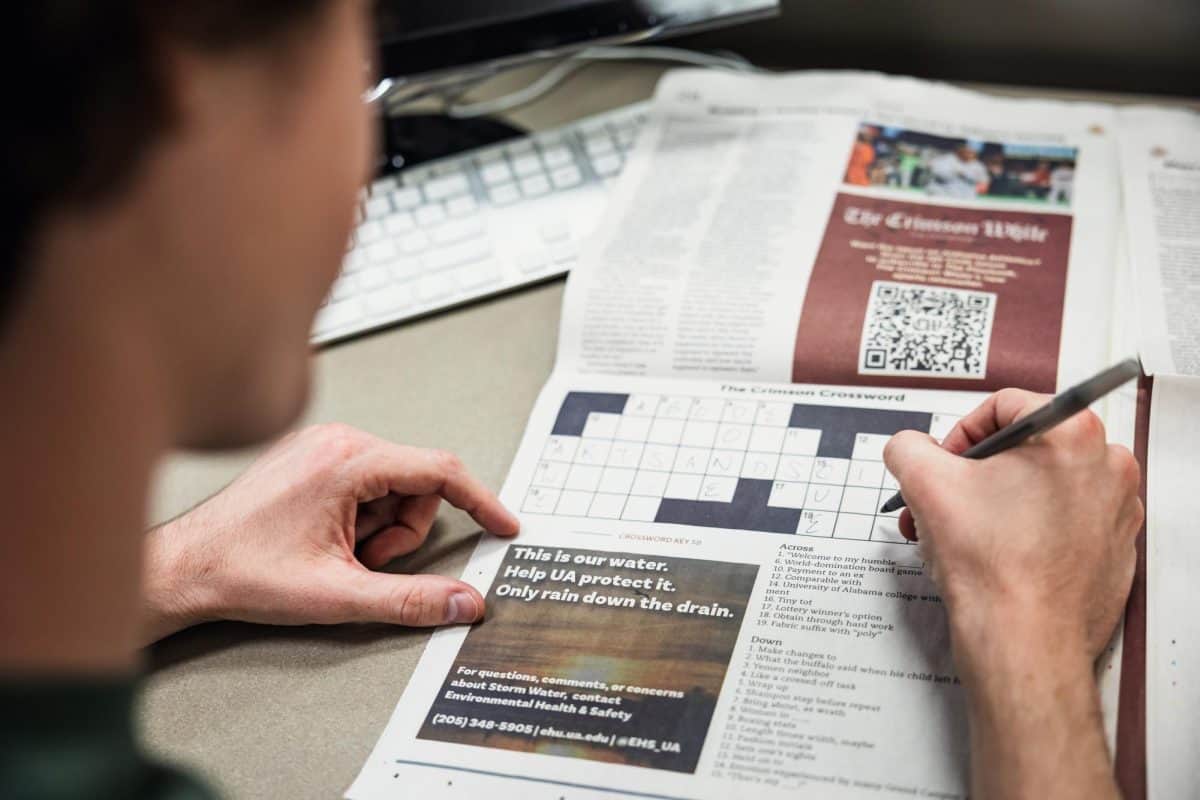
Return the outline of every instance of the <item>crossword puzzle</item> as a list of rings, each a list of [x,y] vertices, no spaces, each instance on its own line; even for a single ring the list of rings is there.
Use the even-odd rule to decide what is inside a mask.
[[[891,435],[903,429],[922,430],[940,438],[948,432],[958,417],[922,412],[705,397],[575,392],[567,393],[537,465],[522,507],[525,513],[694,525],[813,536],[906,543],[897,528],[896,513],[881,516],[877,510],[898,486],[882,463],[882,448]]]

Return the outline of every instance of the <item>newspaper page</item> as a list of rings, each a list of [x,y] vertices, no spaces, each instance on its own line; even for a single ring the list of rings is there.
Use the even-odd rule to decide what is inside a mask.
[[[1116,363],[1138,354],[1137,311],[1130,299],[1135,296],[1127,239],[1124,229],[1119,229],[1113,261],[1114,273],[1110,350],[1109,363]],[[1125,622],[1123,617],[1109,644],[1098,660],[1097,675],[1106,740],[1111,754],[1116,754],[1118,713],[1122,673]],[[1092,407],[1104,420],[1109,441],[1134,451],[1138,410],[1138,381],[1131,381],[1115,390]]]
[[[1200,705],[1200,693],[1191,677],[1200,665],[1200,642],[1195,638],[1191,618],[1200,553],[1195,532],[1198,511],[1194,486],[1194,468],[1200,435],[1200,309],[1200,113],[1175,110],[1132,108],[1120,111],[1121,160],[1125,190],[1125,210],[1138,312],[1137,325],[1144,370],[1154,375],[1148,453],[1147,542],[1146,717],[1147,791],[1150,798],[1172,798],[1193,795],[1200,775],[1190,749],[1200,736],[1196,712]]]
[[[1135,272],[1143,366],[1148,375],[1166,373],[1200,375],[1200,112],[1131,107],[1120,112],[1121,163],[1125,197],[1125,215]]]
[[[1153,382],[1148,455],[1147,530],[1146,733],[1147,797],[1164,799],[1194,796],[1200,781],[1200,764],[1195,757],[1195,743],[1200,740],[1200,691],[1194,678],[1200,659],[1200,640],[1197,636],[1194,613],[1197,571],[1200,567],[1200,539],[1195,532],[1200,513],[1200,500],[1195,489],[1195,460],[1200,448],[1200,377],[1159,374]]]
[[[377,747],[348,795],[354,798],[467,796],[478,791],[514,798],[653,797],[657,798],[808,797],[966,797],[967,739],[961,686],[953,672],[945,614],[916,547],[899,536],[895,515],[879,516],[879,505],[897,488],[880,461],[883,444],[899,429],[916,428],[941,436],[980,399],[973,393],[557,374],[542,392],[500,497],[523,517],[517,541],[484,540],[463,576],[487,597],[489,618],[479,625],[436,632]]]
[[[941,437],[992,389],[1015,384],[1047,392],[1097,371],[1109,358],[1115,222],[1119,208],[1112,110],[1103,107],[993,100],[949,87],[859,73],[747,78],[687,71],[668,75],[602,224],[568,281],[556,370],[539,397],[500,497],[523,519],[517,541],[483,540],[463,576],[487,597],[488,618],[477,626],[437,631],[348,798],[461,797],[477,791],[513,798],[915,797],[966,798],[968,754],[962,691],[951,662],[945,615],[919,551],[878,508],[898,487],[881,462],[883,445],[897,431],[914,428]]]
[[[1000,99],[910,79],[844,73],[750,76],[678,70],[661,81],[652,118],[616,191],[611,207],[568,285],[560,338],[561,368],[590,373],[723,378],[985,391],[1014,385],[1045,392],[1082,380],[1107,365],[1113,256],[1120,206],[1114,112],[1108,106]]]

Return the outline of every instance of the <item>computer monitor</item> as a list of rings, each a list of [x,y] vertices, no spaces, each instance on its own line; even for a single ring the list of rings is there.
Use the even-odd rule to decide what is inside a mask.
[[[480,79],[500,70],[535,60],[566,55],[593,45],[629,44],[751,20],[778,12],[779,0],[377,0],[376,11],[380,77],[388,79],[401,100]],[[502,121],[488,118],[454,119],[438,114],[385,114],[379,168],[382,173],[518,136],[523,132]]]
[[[780,0],[381,0],[377,5],[377,28],[380,45],[380,74],[403,82],[432,83],[460,79],[463,73],[486,72],[540,58],[565,54],[592,45],[642,41],[745,21],[777,12]]]

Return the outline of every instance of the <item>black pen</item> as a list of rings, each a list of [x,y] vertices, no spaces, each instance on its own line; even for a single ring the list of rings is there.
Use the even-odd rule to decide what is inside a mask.
[[[963,452],[962,457],[972,459],[982,459],[1010,449],[1033,436],[1047,431],[1087,408],[1094,402],[1140,374],[1140,365],[1137,359],[1131,358],[1105,370],[1087,380],[1056,395],[1046,405],[992,434]],[[902,493],[897,492],[881,508],[880,513],[889,513],[906,506]]]

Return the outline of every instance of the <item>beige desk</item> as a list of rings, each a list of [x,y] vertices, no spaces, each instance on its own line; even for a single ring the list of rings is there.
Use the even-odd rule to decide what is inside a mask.
[[[287,629],[215,623],[185,632],[155,646],[141,716],[144,738],[153,751],[197,769],[228,798],[335,798],[349,785],[384,726],[425,645],[428,633],[379,626]],[[455,450],[486,483],[498,489],[516,449],[528,412],[554,360],[563,282],[556,281],[325,349],[315,356],[315,397],[306,421],[343,421],[392,440]],[[590,67],[543,100],[511,115],[518,123],[534,128],[549,126],[648,97],[661,68],[655,66],[606,64]],[[152,513],[157,520],[177,514],[218,490],[252,459],[252,452],[222,457],[180,458],[165,467]],[[395,569],[459,574],[472,548],[477,531],[463,515],[445,512],[425,549]],[[523,83],[529,76],[516,75],[494,82],[493,92]],[[1088,97],[1127,103],[1135,97]],[[1081,97],[1057,91],[1054,96]]]

